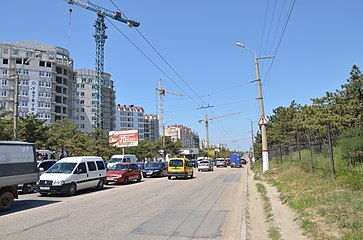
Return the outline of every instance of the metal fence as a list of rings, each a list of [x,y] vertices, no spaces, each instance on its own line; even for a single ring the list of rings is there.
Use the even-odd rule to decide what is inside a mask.
[[[329,127],[327,127],[326,135],[322,137],[318,137],[312,134],[308,134],[304,136],[301,134],[297,134],[295,138],[289,140],[269,147],[270,151],[270,160],[274,160],[281,164],[286,161],[290,161],[298,164],[307,171],[313,173],[326,175],[331,174],[331,177],[334,179],[341,174],[363,174],[363,130],[359,134],[349,135],[341,135],[331,132]]]

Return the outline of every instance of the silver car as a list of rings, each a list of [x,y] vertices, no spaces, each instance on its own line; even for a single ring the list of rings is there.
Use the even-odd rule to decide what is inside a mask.
[[[219,166],[226,167],[227,167],[227,163],[225,159],[217,159],[216,163],[216,167],[221,167]]]
[[[213,165],[211,161],[209,160],[203,160],[199,162],[198,167],[198,171],[213,171]]]

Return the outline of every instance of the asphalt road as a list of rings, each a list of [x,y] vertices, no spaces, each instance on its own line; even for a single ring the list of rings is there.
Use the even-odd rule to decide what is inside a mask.
[[[146,240],[179,239],[227,239],[236,240],[243,239],[246,231],[245,226],[244,205],[246,181],[246,169],[217,168],[212,172],[195,172],[195,179],[186,179],[148,178],[139,183],[133,183],[126,185],[108,185],[104,190],[98,191],[92,190],[80,191],[73,197],[58,196],[40,197],[37,193],[24,195],[20,195],[12,211],[8,212],[0,212],[0,239],[4,240],[9,239],[13,240],[46,239],[125,239],[129,240],[138,239]]]

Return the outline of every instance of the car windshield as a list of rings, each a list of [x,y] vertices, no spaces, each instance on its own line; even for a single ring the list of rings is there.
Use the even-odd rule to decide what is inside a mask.
[[[155,168],[161,166],[161,163],[159,162],[151,162],[147,164],[146,167],[147,168]]]
[[[109,163],[113,163],[122,162],[123,158],[111,158],[109,162]]]
[[[209,161],[202,161],[199,163],[208,164],[209,164]]]
[[[183,161],[181,160],[170,160],[169,165],[171,167],[183,167]]]
[[[118,171],[122,170],[126,170],[128,169],[128,165],[124,164],[117,164],[113,166],[109,169],[112,170]]]
[[[46,171],[48,173],[72,173],[76,165],[76,163],[73,163],[63,162],[61,163],[57,163],[55,164]]]

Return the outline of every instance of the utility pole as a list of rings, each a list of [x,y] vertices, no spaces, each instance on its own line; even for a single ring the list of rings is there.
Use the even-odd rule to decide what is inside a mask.
[[[31,59],[29,57],[17,71],[16,69],[16,74],[10,77],[15,77],[14,84],[14,104],[13,108],[14,114],[13,135],[14,142],[18,140],[18,125],[19,113],[18,109],[19,105],[18,101],[19,97],[19,80],[21,71],[24,66],[29,64],[29,63]]]
[[[252,147],[251,145],[252,157],[252,162],[255,162],[254,149],[254,136],[253,125],[253,121],[250,119],[244,116],[241,118],[246,119],[250,121],[251,133],[251,141]]]
[[[274,58],[274,56],[257,57],[257,56],[256,52],[248,48],[247,48],[242,44],[238,42],[237,41],[236,45],[245,49],[255,54],[255,61],[256,75],[257,79],[256,79],[258,87],[258,95],[260,111],[261,118],[265,118],[264,107],[264,106],[261,83],[258,60],[261,59],[265,59]],[[264,124],[260,124],[261,128],[262,146],[262,150],[263,168],[263,172],[269,170],[268,148],[267,143],[267,138],[266,125]]]

